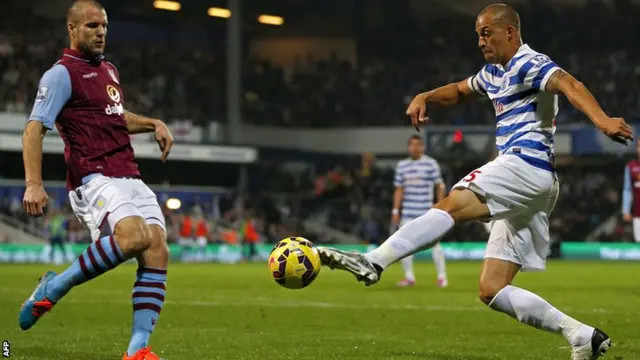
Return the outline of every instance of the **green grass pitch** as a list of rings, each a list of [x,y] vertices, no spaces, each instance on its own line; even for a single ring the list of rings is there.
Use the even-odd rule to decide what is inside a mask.
[[[308,289],[288,290],[277,285],[270,277],[266,263],[234,265],[210,264],[175,264],[170,267],[166,304],[151,342],[155,352],[168,360],[247,359],[269,360],[274,359],[386,359],[477,360],[500,359],[511,360],[570,359],[569,350],[561,336],[536,330],[521,324],[505,315],[490,310],[476,299],[480,262],[448,262],[450,287],[442,290],[435,286],[434,270],[430,263],[417,264],[418,285],[414,288],[399,289],[394,286],[400,275],[400,265],[395,265],[385,272],[380,283],[369,288],[355,281],[351,275],[323,268],[315,282]],[[120,359],[128,344],[131,318],[130,295],[136,267],[125,265],[72,291],[31,330],[22,333],[17,324],[17,313],[21,302],[29,296],[40,274],[48,268],[44,265],[0,265],[0,341],[9,340],[12,359],[44,360],[79,359],[97,360]],[[598,262],[561,262],[553,261],[544,273],[519,275],[514,284],[534,291],[567,313],[583,321],[600,327],[612,337],[614,346],[604,359],[640,359],[640,263]]]

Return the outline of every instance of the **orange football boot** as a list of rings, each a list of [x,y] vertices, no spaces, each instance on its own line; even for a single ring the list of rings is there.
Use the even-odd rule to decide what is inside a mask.
[[[124,355],[122,360],[162,360],[161,358],[152,352],[151,351],[151,347],[146,347],[137,351],[134,355],[128,357],[126,351]]]

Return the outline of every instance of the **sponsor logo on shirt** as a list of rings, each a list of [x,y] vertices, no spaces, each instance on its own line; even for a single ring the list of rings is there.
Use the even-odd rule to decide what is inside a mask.
[[[118,89],[111,85],[107,85],[106,90],[108,95],[116,104],[108,105],[105,109],[105,113],[108,115],[120,115],[124,114],[124,109],[121,103],[120,105],[121,97],[120,93]]]
[[[118,103],[119,104],[108,105],[105,109],[105,113],[108,115],[120,115],[124,114],[124,109],[122,105]]]

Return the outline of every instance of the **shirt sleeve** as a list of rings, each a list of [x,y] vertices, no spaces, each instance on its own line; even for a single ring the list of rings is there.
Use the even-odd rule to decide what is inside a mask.
[[[624,181],[622,197],[622,214],[631,214],[632,200],[633,199],[632,192],[631,176],[628,164],[624,171]]]
[[[444,183],[440,166],[439,165],[437,162],[434,162],[434,167],[435,171],[434,176],[434,183],[437,184],[442,184]]]
[[[523,86],[541,91],[545,91],[546,85],[552,74],[561,69],[561,68],[546,55],[541,54],[535,56],[530,59],[520,68],[519,75],[523,80]]]
[[[403,179],[404,181],[403,173],[400,167],[400,165],[399,163],[396,167],[395,171],[394,180],[393,182],[395,187],[403,187]]]
[[[57,64],[42,75],[38,86],[38,90],[32,110],[28,120],[39,121],[49,130],[53,129],[55,121],[60,112],[71,96],[71,83],[70,76],[65,66]]]
[[[488,97],[487,90],[491,85],[487,80],[488,78],[488,73],[485,66],[475,75],[468,78],[467,83],[468,85],[474,92],[483,97]]]

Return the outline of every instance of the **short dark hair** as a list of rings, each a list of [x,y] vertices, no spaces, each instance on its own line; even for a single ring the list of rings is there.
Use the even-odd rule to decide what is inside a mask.
[[[75,0],[68,9],[66,18],[68,22],[75,22],[75,18],[78,11],[84,6],[92,6],[100,10],[105,10],[104,6],[96,0]]]
[[[418,134],[414,134],[410,136],[407,141],[408,145],[412,140],[417,140],[422,143],[423,142],[423,138],[419,135]]]
[[[494,17],[495,21],[499,22],[504,24],[513,26],[516,30],[520,31],[520,17],[517,11],[509,5],[501,3],[496,3],[490,5],[485,8],[480,12],[479,16],[486,14],[490,14]]]

